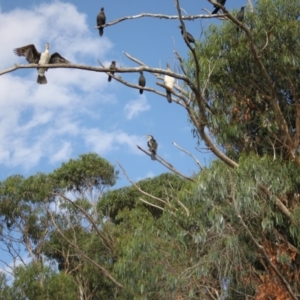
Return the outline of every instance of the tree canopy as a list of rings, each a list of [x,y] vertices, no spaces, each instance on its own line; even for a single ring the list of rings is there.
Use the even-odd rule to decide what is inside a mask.
[[[56,299],[189,299],[222,300],[251,299],[260,300],[275,299],[279,300],[298,299],[300,294],[300,216],[299,193],[300,185],[299,157],[300,125],[298,96],[299,82],[299,28],[300,0],[259,0],[251,10],[250,4],[241,23],[235,16],[237,11],[230,12],[218,2],[209,1],[223,12],[218,16],[204,15],[196,17],[219,17],[223,22],[219,25],[213,25],[203,32],[203,38],[191,46],[186,37],[185,24],[189,19],[182,17],[179,1],[175,1],[189,55],[185,62],[177,52],[179,73],[151,68],[140,62],[141,67],[137,69],[116,68],[114,73],[143,71],[176,77],[180,81],[172,91],[172,100],[186,110],[194,136],[219,158],[205,168],[191,155],[201,170],[191,178],[183,175],[158,154],[155,159],[178,175],[168,173],[142,180],[127,187],[111,190],[118,178],[118,171],[108,161],[94,153],[86,154],[71,160],[49,174],[40,173],[26,178],[21,175],[10,176],[0,184],[0,239],[12,258],[24,263],[11,269],[14,281],[9,285],[5,273],[0,276],[0,293],[8,299],[40,299],[47,294]],[[30,255],[30,263],[25,263],[21,248]],[[148,156],[153,155],[140,147]],[[128,85],[123,79],[117,80]]]

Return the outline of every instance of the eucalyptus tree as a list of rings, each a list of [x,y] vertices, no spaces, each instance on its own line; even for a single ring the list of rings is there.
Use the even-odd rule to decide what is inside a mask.
[[[46,65],[45,67],[74,68],[97,72],[105,72],[117,81],[132,88],[140,89],[139,85],[132,84],[117,76],[118,73],[135,72],[147,72],[157,76],[157,85],[164,89],[163,93],[157,89],[146,86],[142,88],[166,98],[166,86],[162,83],[165,75],[178,79],[171,92],[173,102],[185,109],[193,128],[191,133],[219,159],[208,169],[202,170],[198,177],[188,179],[183,188],[173,189],[171,184],[178,183],[175,177],[162,184],[165,194],[156,195],[159,184],[155,182],[155,188],[147,192],[136,183],[133,188],[108,193],[98,202],[102,185],[111,186],[117,178],[113,167],[93,169],[94,157],[82,158],[78,165],[72,161],[63,166],[48,177],[39,176],[34,178],[29,188],[23,188],[24,178],[16,176],[8,179],[2,186],[3,211],[2,220],[7,229],[23,217],[22,210],[31,221],[27,200],[67,201],[62,206],[67,212],[68,219],[47,207],[51,221],[50,227],[54,229],[51,241],[53,249],[46,254],[64,262],[68,257],[54,251],[62,243],[61,249],[66,249],[76,256],[90,262],[115,289],[111,291],[119,299],[250,299],[268,299],[274,297],[278,299],[297,299],[299,295],[299,237],[299,144],[300,140],[299,95],[299,26],[300,0],[259,0],[246,11],[242,21],[236,18],[237,11],[230,12],[217,1],[208,0],[223,14],[183,16],[179,1],[175,0],[178,15],[174,17],[179,21],[190,57],[185,61],[176,50],[175,55],[178,60],[178,72],[151,67],[128,54],[124,54],[139,66],[135,68],[114,68],[114,73],[108,68],[72,65]],[[212,25],[204,33],[204,37],[191,46],[187,38],[187,21],[202,18],[222,18],[221,26]],[[39,223],[35,217],[30,223],[30,230],[25,233],[33,239],[44,235],[43,227],[31,226]],[[136,17],[162,18],[162,15],[143,14],[107,22],[104,26],[118,26],[119,22]],[[35,68],[36,66],[16,66],[0,74],[20,68]],[[9,204],[11,198],[19,205],[18,210]],[[109,168],[104,180],[97,175]],[[86,276],[90,269],[82,269],[81,275]],[[95,249],[100,246],[100,255],[95,257]],[[165,167],[175,170],[170,164],[164,162]],[[36,182],[42,182],[44,188],[38,188]],[[70,191],[75,195],[75,200],[69,196]]]
[[[57,270],[61,273],[72,277],[78,288],[79,300],[87,299],[99,292],[96,288],[101,281],[103,286],[110,283],[105,283],[106,277],[113,278],[103,266],[109,265],[113,246],[111,238],[105,231],[102,218],[99,218],[95,206],[101,195],[109,187],[114,185],[118,173],[110,163],[94,153],[82,155],[76,160],[71,160],[50,174],[39,173],[26,179],[20,175],[12,176],[1,182],[0,190],[1,234],[2,249],[10,254],[13,260],[10,270],[16,281],[19,275],[23,274],[20,278],[21,283],[26,278],[30,278],[30,273],[36,272],[39,279],[33,283],[39,286],[39,291],[34,287],[27,287],[35,292],[43,295],[47,285],[44,274],[48,272],[45,265],[55,263],[49,272]],[[90,261],[94,262],[93,267],[102,271],[93,277],[92,268],[83,263],[85,257],[89,257]],[[21,294],[28,298],[31,291],[22,289],[20,283]],[[28,267],[26,255],[24,257],[24,249],[26,254],[30,254],[31,262]],[[17,267],[18,263],[23,266]]]

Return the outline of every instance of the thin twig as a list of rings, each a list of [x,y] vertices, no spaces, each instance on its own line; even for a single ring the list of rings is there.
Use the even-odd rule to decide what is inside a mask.
[[[195,180],[193,178],[189,177],[186,176],[173,167],[173,166],[162,158],[160,156],[156,155],[156,160],[166,167],[167,168],[173,172],[177,174],[183,178],[193,182],[195,182]],[[152,154],[148,152],[142,148],[138,145],[137,144],[137,148],[149,156],[152,157]]]
[[[196,157],[186,150],[184,149],[174,142],[172,142],[173,145],[182,151],[187,154],[194,159],[196,163],[202,171],[204,168]]]
[[[83,208],[73,201],[67,197],[63,194],[59,193],[51,193],[51,195],[58,196],[62,198],[70,203],[83,213],[84,215],[96,231],[98,235],[102,240],[104,242],[104,246],[109,250],[112,251],[113,249],[112,241],[109,241],[102,233],[99,229],[95,222],[94,222],[92,218]]]
[[[168,206],[173,209],[174,209],[169,203],[162,199],[152,195],[144,191],[135,183],[131,180],[125,170],[119,162],[117,160],[117,163],[121,169],[122,169],[123,173],[129,182],[138,190],[143,194],[147,196],[164,204]]]
[[[108,72],[105,73],[107,74],[117,81],[125,85],[126,86],[136,89],[142,89],[146,91],[152,92],[160,96],[165,97],[166,97],[166,94],[159,91],[153,88],[147,87],[142,87],[138,85],[130,83],[121,78],[121,77],[114,74],[114,75]],[[173,94],[184,101],[184,97],[176,93]],[[174,101],[175,102],[184,107],[185,107],[185,105],[177,100],[175,98]],[[161,86],[165,86],[163,85],[157,82],[157,85]],[[102,66],[104,65],[98,60],[99,64]],[[117,73],[116,69],[114,69],[114,73]],[[111,68],[110,71],[111,73]],[[152,72],[151,74],[153,74]]]
[[[184,75],[188,76],[187,75],[184,65],[184,61],[177,51],[175,50],[174,49],[174,53],[179,62],[180,66],[181,69],[184,74]]]
[[[88,261],[94,266],[100,270],[103,274],[103,275],[109,279],[114,283],[120,288],[123,288],[123,285],[116,280],[106,269],[93,260],[87,255],[74,243],[67,238],[57,225],[55,221],[54,220],[52,213],[49,211],[48,212],[52,221],[52,223],[55,227],[57,231],[67,243],[69,243],[82,257]]]

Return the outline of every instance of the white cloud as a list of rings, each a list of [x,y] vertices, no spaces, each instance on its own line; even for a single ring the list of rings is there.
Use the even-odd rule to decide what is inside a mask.
[[[126,114],[126,118],[130,120],[137,116],[142,112],[149,110],[151,107],[148,103],[145,97],[138,98],[140,99],[130,101],[130,102],[125,105],[124,110]]]
[[[25,57],[17,58],[12,51],[14,48],[33,43],[39,51],[44,50],[45,43],[49,41],[51,52],[58,52],[63,56],[73,62],[77,61],[77,56],[82,56],[86,59],[88,57],[93,59],[96,64],[96,58],[101,58],[112,46],[107,38],[99,39],[95,30],[87,26],[85,15],[77,11],[76,7],[73,4],[56,1],[49,4],[42,4],[28,9],[17,9],[7,12],[0,12],[1,16],[0,21],[0,35],[3,43],[1,47],[1,53],[0,62],[1,66],[10,66],[15,62],[25,62]]]
[[[136,180],[137,183],[139,181],[142,180],[149,178],[154,178],[156,176],[152,171],[148,171],[146,175],[142,177],[138,177]]]
[[[85,135],[85,140],[87,144],[92,150],[103,155],[109,152],[118,150],[123,148],[128,151],[141,154],[141,152],[137,149],[136,144],[144,144],[144,138],[134,135],[130,135],[124,132],[120,131],[107,132],[96,129],[88,130]]]
[[[151,178],[155,177],[155,175],[152,171],[148,171],[145,177],[146,178]]]
[[[20,70],[0,76],[0,164],[12,167],[20,166],[26,169],[30,169],[38,164],[42,158],[47,158],[49,163],[54,163],[65,160],[72,155],[74,144],[82,144],[90,138],[90,144],[104,152],[126,142],[108,138],[111,134],[103,132],[107,145],[102,144],[101,148],[96,141],[92,142],[92,138],[95,126],[101,115],[101,104],[108,105],[108,100],[114,96],[104,94],[104,89],[107,84],[107,75],[98,73],[72,69],[51,69],[45,73],[49,84],[41,86],[36,83],[37,69]],[[25,57],[16,57],[12,50],[17,47],[33,43],[39,51],[44,50],[44,44],[49,41],[51,53],[58,52],[67,59],[75,63],[98,65],[97,58],[105,62],[105,56],[112,46],[111,42],[105,37],[100,38],[94,28],[88,28],[85,14],[79,12],[73,4],[56,1],[49,4],[43,4],[27,9],[16,9],[6,12],[0,11],[0,33],[2,41],[0,63],[2,69],[13,66],[14,63],[27,64]]]
[[[70,156],[72,151],[71,148],[71,143],[69,142],[63,142],[62,144],[62,148],[51,157],[50,156],[50,160],[53,164],[54,163],[61,161],[64,161],[68,159],[69,159]]]

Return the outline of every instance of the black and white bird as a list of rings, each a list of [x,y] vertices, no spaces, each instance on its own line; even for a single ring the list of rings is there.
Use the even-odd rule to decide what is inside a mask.
[[[158,144],[152,135],[147,135],[144,137],[148,138],[148,140],[147,144],[148,148],[151,153],[151,159],[154,160],[155,160],[155,156],[157,153]]]
[[[245,10],[244,12],[245,6],[242,6],[239,12],[237,13],[236,18],[238,21],[242,23],[244,19]],[[239,31],[239,27],[237,27],[237,31]]]
[[[215,1],[223,6],[225,5],[226,1],[227,0],[217,0]],[[215,9],[212,13],[212,14],[216,14],[219,10],[220,8],[215,6],[214,5]]]
[[[116,62],[114,61],[112,61],[110,67],[111,70],[114,70],[116,67]],[[112,78],[110,75],[108,78],[108,82],[110,82]],[[113,75],[114,75],[114,71],[109,72]]]
[[[106,16],[104,12],[104,8],[102,7],[98,15],[97,16],[97,26],[100,26],[105,25],[106,21]],[[105,28],[101,27],[97,29],[99,29],[99,35],[102,36],[104,31],[104,29]]]
[[[50,55],[49,51],[50,45],[49,43],[46,43],[45,47],[45,51],[41,53],[37,51],[36,47],[32,44],[17,48],[13,50],[16,55],[19,56],[24,56],[29,63],[34,64],[66,64],[70,63],[69,61],[64,58],[58,53],[56,52],[51,55]],[[49,69],[47,68],[38,68],[38,72],[37,83],[40,84],[47,84],[47,80],[44,74]]]
[[[145,87],[146,83],[146,80],[144,76],[142,71],[139,72],[140,74],[138,83],[140,85],[138,86]],[[139,90],[140,94],[143,94],[143,89],[141,89]]]
[[[167,87],[166,90],[167,99],[169,103],[172,103],[172,100],[171,93],[174,86],[175,78],[168,75],[165,75],[164,79],[164,83],[166,86]],[[171,73],[171,70],[168,64],[167,67],[167,71],[170,71]]]
[[[191,34],[186,31],[186,38],[189,43],[194,43],[192,44],[197,45],[195,44],[195,40],[194,38]],[[181,30],[181,34],[184,36],[183,28],[181,24],[179,27]]]

